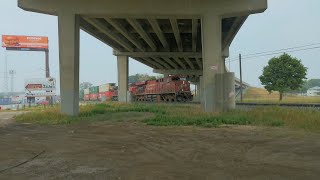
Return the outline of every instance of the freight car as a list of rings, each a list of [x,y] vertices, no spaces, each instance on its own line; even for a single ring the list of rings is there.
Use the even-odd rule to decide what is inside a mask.
[[[79,94],[79,96],[80,100],[87,101],[105,101],[112,100],[112,99],[115,94],[115,90],[116,88],[115,83],[108,83],[98,86],[93,86],[89,88],[81,90]]]
[[[133,101],[154,101],[159,102],[163,101],[168,102],[185,102],[192,101],[193,97],[193,96],[190,89],[190,84],[186,79],[179,76],[170,76],[168,77],[167,77],[155,80],[151,80],[143,82],[133,83],[135,84],[130,85],[129,90],[130,93]]]

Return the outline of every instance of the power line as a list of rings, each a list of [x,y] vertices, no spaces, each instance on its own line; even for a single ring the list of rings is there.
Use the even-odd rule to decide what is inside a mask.
[[[277,52],[265,54],[258,55],[254,56],[245,57],[242,59],[250,59],[258,57],[270,56],[271,55],[281,54],[287,52],[296,52],[309,50],[318,49],[320,48],[320,46],[315,46],[317,47],[306,48],[293,50],[287,51]],[[239,61],[238,60],[238,59],[230,59],[229,62]]]
[[[252,56],[256,57],[258,55],[262,55],[266,54],[275,53],[277,54],[282,53],[287,50],[290,50],[300,49],[304,47],[308,47],[318,45],[320,45],[320,43],[315,43],[311,44],[300,46],[293,47],[280,49],[276,50],[261,52],[255,53],[244,55],[243,55],[245,58],[254,57]],[[232,61],[233,60],[237,60],[237,58],[232,58],[234,59],[228,59]],[[291,52],[293,51],[289,51]]]
[[[244,57],[248,56],[259,55],[267,53],[271,53],[280,51],[284,51],[289,50],[302,48],[311,46],[320,45],[320,43],[314,43],[312,44],[311,44],[300,46],[286,48],[275,50],[268,51],[255,53],[244,55],[242,56]]]

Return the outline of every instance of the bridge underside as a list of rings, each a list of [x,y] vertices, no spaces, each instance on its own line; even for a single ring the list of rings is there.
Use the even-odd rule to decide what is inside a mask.
[[[120,17],[116,18],[108,17],[81,17],[80,28],[105,43],[114,48],[114,55],[121,55],[128,56],[156,70],[203,70],[202,55],[202,42],[201,17],[166,17],[130,18]],[[221,41],[223,49],[228,48],[233,39],[240,28],[247,18],[247,16],[242,16],[238,17],[231,17],[222,19],[221,24],[222,37]]]
[[[201,104],[204,112],[213,112],[229,110],[235,108],[234,74],[226,72],[224,59],[229,55],[229,46],[237,33],[249,15],[265,11],[267,7],[267,0],[208,0],[204,1],[194,0],[101,0],[22,0],[18,0],[18,6],[23,9],[29,11],[54,15],[58,16],[59,32],[59,45],[61,108],[62,112],[71,115],[78,115],[79,111],[79,29],[82,29],[114,49],[113,53],[118,59],[118,83],[119,89],[118,94],[120,102],[127,102],[128,78],[128,58],[130,57],[154,69],[154,71],[166,74],[187,74],[193,76],[197,76],[201,94]]]

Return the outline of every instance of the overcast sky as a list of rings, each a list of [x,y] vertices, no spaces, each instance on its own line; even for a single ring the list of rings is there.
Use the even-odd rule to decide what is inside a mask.
[[[251,15],[240,30],[232,44],[230,50],[230,59],[232,60],[238,57],[239,52],[243,55],[286,48],[307,45],[317,43],[320,47],[320,22],[319,24],[320,13],[319,9],[320,5],[320,0],[269,0],[269,8],[265,13],[261,14]],[[24,35],[49,36],[51,75],[59,80],[58,47],[58,36],[57,17],[33,13],[24,11],[18,8],[16,0],[0,0],[0,35],[4,34],[13,35]],[[96,85],[111,82],[117,82],[117,74],[116,57],[112,55],[112,49],[84,32],[81,32],[80,69],[80,82],[89,81]],[[0,48],[0,91],[3,91],[4,82],[3,77],[5,56],[7,57],[8,65],[8,69],[16,70],[15,83],[15,91],[24,91],[24,79],[29,78],[45,77],[44,66],[44,53],[38,52],[6,52],[4,48]],[[262,74],[262,70],[272,56],[267,56],[248,59],[243,58],[243,80],[254,86],[261,86],[258,77]],[[308,68],[308,78],[320,78],[320,49],[315,49],[306,51],[292,52],[290,54],[302,60],[302,63]],[[152,74],[152,69],[134,60],[130,60],[130,69],[129,74],[144,73]],[[239,77],[239,65],[237,61],[232,61],[230,65],[231,70]]]

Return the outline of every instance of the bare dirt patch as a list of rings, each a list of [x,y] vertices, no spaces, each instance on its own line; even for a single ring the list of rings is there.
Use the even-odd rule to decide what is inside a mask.
[[[320,175],[320,135],[293,131],[281,128],[258,128],[249,126],[214,128],[210,129],[187,127],[157,127],[147,126],[135,121],[124,122],[114,121],[86,123],[67,125],[52,125],[12,124],[4,128],[0,128],[0,170],[20,163],[44,150],[46,152],[32,161],[13,169],[0,173],[0,179],[109,179],[184,179],[294,179],[318,179]],[[139,114],[141,115],[127,113],[128,119],[134,120],[151,115]]]
[[[23,113],[21,112],[0,112],[0,128],[10,124],[14,122],[13,119],[13,117],[17,115]]]

